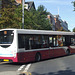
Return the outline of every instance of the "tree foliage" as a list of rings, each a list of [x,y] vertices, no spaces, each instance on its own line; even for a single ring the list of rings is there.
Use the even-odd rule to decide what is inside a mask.
[[[47,18],[48,13],[45,9],[44,11],[44,6],[42,6],[40,5],[37,10],[32,9],[32,10],[28,12],[28,11],[25,10],[25,28],[35,29],[42,30],[50,30],[51,29],[51,25],[49,24],[49,20]]]
[[[17,6],[14,4],[15,3],[14,0],[9,0],[9,4],[6,6],[6,4],[5,5],[3,5],[3,8],[1,9],[0,14],[1,14],[1,17],[0,17],[0,28],[21,28],[19,27],[19,23],[21,23],[21,17],[18,17],[17,15],[18,15],[17,12],[18,9]],[[17,17],[16,17],[17,16]]]
[[[73,29],[73,32],[75,32],[75,26]]]
[[[0,28],[22,28],[22,21],[21,23],[22,19],[22,5],[20,5],[16,6],[16,4],[14,0],[8,0],[8,2],[9,2],[7,6],[6,7],[6,3],[4,7],[0,12],[1,15],[0,20]],[[48,13],[44,6],[42,5],[40,5],[37,10],[36,10],[32,8],[31,11],[24,10],[25,14],[24,12],[25,20],[24,18],[25,22],[24,20],[25,24],[24,22],[24,28],[28,29],[32,29],[45,30],[50,30],[51,29],[51,25],[49,24],[49,20],[47,18]]]
[[[74,12],[75,10],[75,1],[72,2],[74,7]]]

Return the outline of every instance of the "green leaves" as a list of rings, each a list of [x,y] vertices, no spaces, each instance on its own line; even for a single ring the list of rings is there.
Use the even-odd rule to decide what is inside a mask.
[[[44,6],[42,5],[40,5],[37,10],[33,9],[33,8],[29,11],[25,10],[24,13],[24,18],[25,22],[24,20],[25,24],[24,22],[24,28],[26,29],[30,29],[45,30],[50,30],[51,29],[51,25],[49,24],[49,20],[47,18],[48,13]],[[5,7],[4,5],[4,7],[0,12],[1,15],[0,20],[0,28],[22,28],[22,5],[16,6],[14,0],[8,0],[9,2],[7,6]]]
[[[75,10],[75,0],[74,2],[74,12]]]
[[[20,28],[20,25],[21,25],[21,17],[20,14],[22,13],[20,12],[20,8],[18,9],[16,5],[14,5],[14,0],[8,0],[9,1],[9,4],[6,6],[6,4],[5,5],[4,8],[1,9],[0,14],[1,14],[1,17],[0,17],[0,28]],[[6,6],[6,7],[5,6]],[[19,13],[19,14],[18,14]]]
[[[75,1],[72,2],[74,7],[74,12],[75,10]]]
[[[75,26],[73,29],[73,32],[75,32]]]
[[[43,30],[50,30],[51,29],[51,25],[49,23],[49,19],[48,21],[47,16],[48,12],[43,8],[45,6],[39,6],[37,10],[33,10],[33,9],[30,11],[29,12],[25,10],[25,24],[24,28],[28,29],[32,29]]]

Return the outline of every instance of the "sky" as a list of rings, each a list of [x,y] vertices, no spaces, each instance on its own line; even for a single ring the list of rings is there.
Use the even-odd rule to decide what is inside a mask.
[[[34,2],[36,9],[37,9],[39,5],[41,5],[46,6],[44,7],[48,10],[47,11],[54,15],[58,15],[58,9],[59,11],[59,15],[63,21],[64,19],[68,24],[68,28],[71,32],[75,26],[75,11],[73,11],[74,9],[73,4],[70,2],[74,1],[75,1],[75,0],[25,0],[26,2],[29,1],[34,1]]]

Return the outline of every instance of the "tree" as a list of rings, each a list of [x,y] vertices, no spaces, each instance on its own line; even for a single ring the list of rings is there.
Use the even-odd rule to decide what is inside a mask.
[[[13,4],[14,6],[16,2],[15,1],[15,0],[2,0],[2,8],[5,8],[9,6],[7,5],[11,5],[11,8]]]
[[[75,1],[72,2],[74,7],[74,12],[75,10]]]
[[[1,14],[1,17],[0,17],[0,28],[20,28],[20,26],[19,25],[21,24],[21,17],[19,16],[22,13],[19,11],[20,9],[18,9],[16,5],[14,0],[8,0],[8,5],[4,4],[2,9],[1,9],[0,14]],[[20,12],[20,14],[18,14]],[[7,3],[5,2],[5,3]],[[18,6],[19,7],[19,6]],[[18,13],[17,13],[18,12]]]
[[[75,26],[73,29],[73,32],[75,32]]]
[[[22,28],[22,5],[16,6],[16,4],[14,0],[8,0],[8,4],[7,7],[5,3],[3,6],[3,8],[0,12],[1,15],[0,20],[0,28]],[[24,12],[25,20],[24,18],[25,22],[24,20],[25,24],[24,22],[24,28],[26,29],[30,29],[45,30],[50,30],[51,29],[51,25],[49,24],[49,20],[47,18],[48,13],[44,6],[40,5],[37,10],[36,10],[32,8],[30,11],[24,10],[25,14]]]
[[[51,24],[49,24],[49,19],[47,19],[47,14],[48,16],[49,12],[47,12],[46,8],[42,5],[40,5],[37,10],[37,23],[43,31],[44,29],[47,30],[51,30],[52,28],[51,29]]]
[[[37,10],[33,9],[32,8],[30,12],[29,10],[29,12],[25,10],[25,24],[24,28],[31,29],[44,30],[51,30],[51,25],[49,24],[49,20],[47,18],[48,13],[45,9],[44,6],[40,5]]]

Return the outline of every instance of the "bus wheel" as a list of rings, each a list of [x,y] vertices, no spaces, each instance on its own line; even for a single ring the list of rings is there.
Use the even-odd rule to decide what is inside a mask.
[[[69,55],[70,54],[70,50],[68,50],[70,49],[66,50],[66,54]]]
[[[41,54],[40,53],[36,53],[35,60],[36,62],[37,60],[37,62],[41,60]]]

